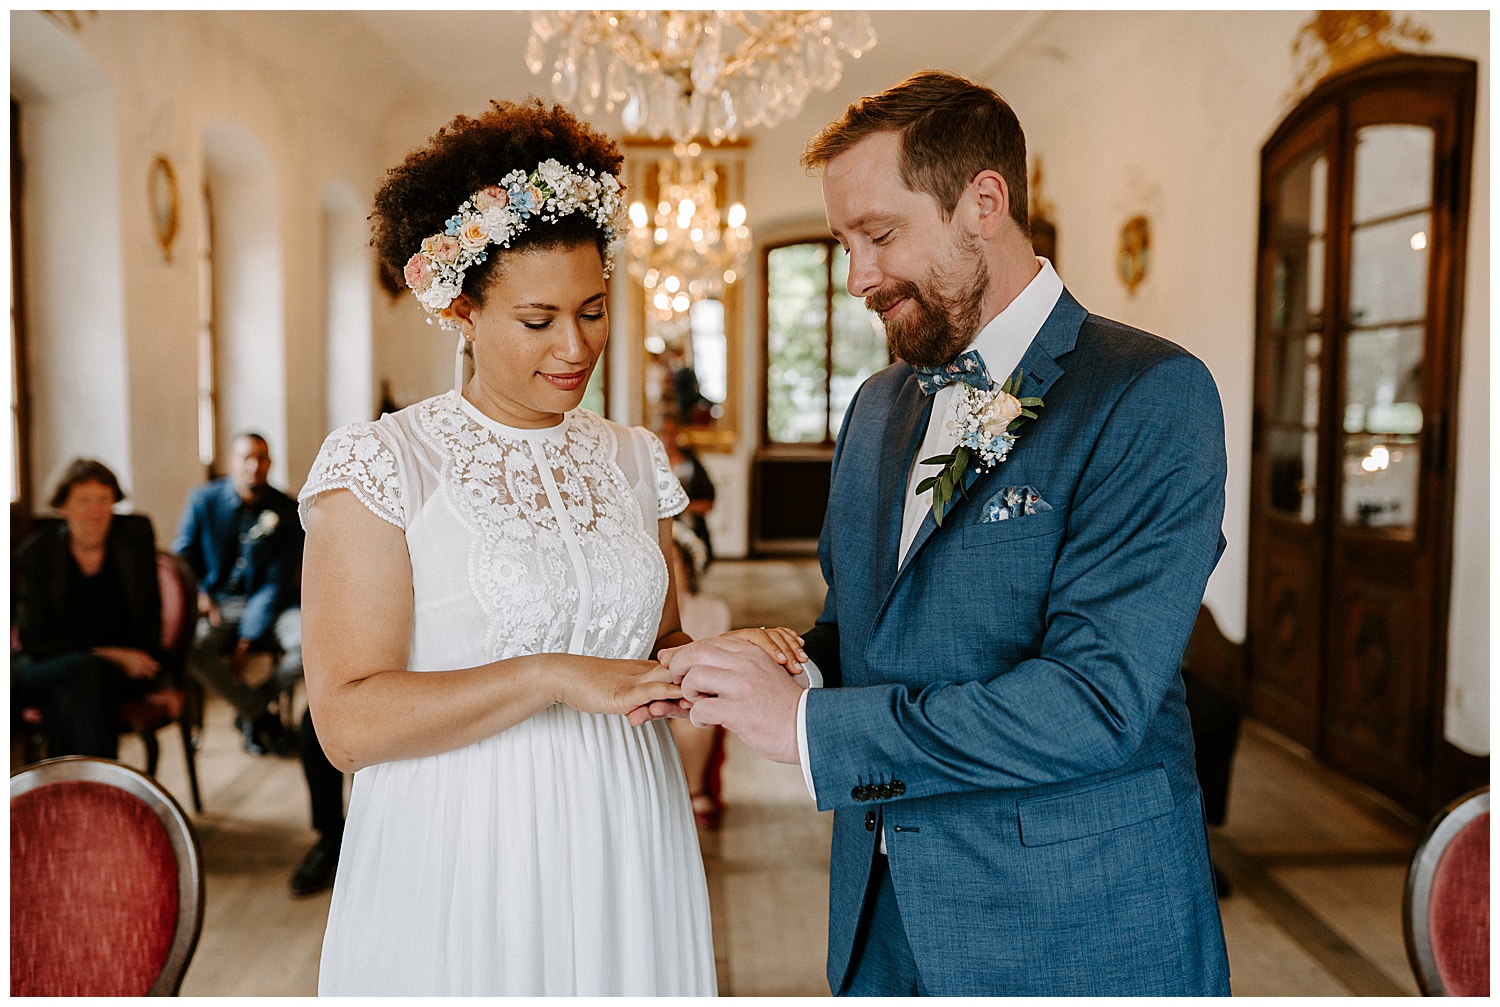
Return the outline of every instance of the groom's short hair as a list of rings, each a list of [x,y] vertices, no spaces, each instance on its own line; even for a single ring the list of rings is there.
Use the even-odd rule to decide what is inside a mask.
[[[965,188],[981,170],[996,170],[1004,179],[1009,190],[1010,214],[1025,235],[1029,232],[1025,137],[1015,112],[997,92],[955,75],[925,69],[880,94],[859,99],[809,141],[801,163],[808,169],[819,168],[873,134],[892,131],[900,134],[900,171],[903,184],[910,190],[930,194],[937,200],[945,217],[951,216]]]

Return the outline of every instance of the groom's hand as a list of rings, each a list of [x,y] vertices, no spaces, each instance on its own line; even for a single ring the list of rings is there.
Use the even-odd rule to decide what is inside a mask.
[[[755,645],[739,639],[722,637],[691,643],[662,656],[674,678],[681,673],[684,699],[691,704],[690,719],[697,726],[723,725],[761,755],[774,761],[792,764],[799,762],[796,734],[797,708],[803,688],[788,675],[786,669]]]

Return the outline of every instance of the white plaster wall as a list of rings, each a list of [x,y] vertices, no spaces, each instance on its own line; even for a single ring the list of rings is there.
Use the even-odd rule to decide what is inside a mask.
[[[287,473],[284,450],[287,443],[285,334],[284,329],[282,247],[277,215],[265,209],[277,205],[278,187],[275,166],[263,144],[246,129],[233,122],[215,121],[205,126],[204,145],[210,207],[218,406],[217,451],[219,459],[227,458],[232,441],[240,432],[255,431],[267,438],[273,460],[270,476],[273,484],[285,485]]]
[[[332,429],[351,422],[375,418],[376,389],[373,367],[372,325],[373,272],[365,207],[347,184],[329,183],[322,192],[322,216],[325,247],[326,335],[326,427]]]
[[[1479,60],[1472,194],[1471,198],[1459,394],[1453,572],[1448,658],[1449,669],[1444,736],[1459,748],[1476,755],[1490,753],[1490,629],[1491,421],[1490,282],[1491,162],[1490,155],[1491,81],[1488,40],[1490,32],[1488,12],[1435,12],[1419,15],[1439,35],[1435,47]]]
[[[11,67],[12,92],[22,103],[23,201],[26,324],[29,333],[57,333],[58,339],[30,339],[27,349],[33,407],[31,431],[32,477],[37,505],[44,505],[64,467],[74,457],[97,457],[117,473],[127,494],[135,495],[127,402],[130,367],[126,344],[120,220],[120,171],[115,145],[116,128],[115,99],[108,83],[79,45],[59,35],[25,30],[19,34],[29,45]]]

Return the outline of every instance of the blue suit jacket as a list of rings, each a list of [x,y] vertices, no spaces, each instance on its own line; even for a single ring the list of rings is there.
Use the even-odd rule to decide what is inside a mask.
[[[1226,467],[1221,406],[1213,379],[1201,362],[1170,342],[1087,313],[1066,291],[1021,362],[1025,394],[1046,402],[1000,467],[974,478],[937,529],[930,511],[899,566],[899,539],[909,467],[927,426],[931,405],[904,362],[882,370],[861,387],[839,438],[819,553],[829,587],[824,611],[805,646],[831,686],[809,694],[806,714],[810,763],[821,809],[834,809],[828,978],[836,993],[846,977],[881,823],[903,923],[926,988],[932,995],[1228,995],[1228,971],[1179,665],[1208,577],[1220,553]],[[982,524],[983,504],[1004,487],[1033,487],[1053,509]]]
[[[199,580],[199,588],[217,600],[223,598],[236,562],[243,555],[246,561],[245,585],[246,605],[239,627],[240,637],[270,647],[275,620],[284,611],[299,604],[303,533],[294,500],[268,485],[256,506],[277,513],[278,522],[272,532],[249,542],[240,543],[236,518],[241,502],[230,477],[223,477],[196,488],[190,495],[171,548],[187,561]]]

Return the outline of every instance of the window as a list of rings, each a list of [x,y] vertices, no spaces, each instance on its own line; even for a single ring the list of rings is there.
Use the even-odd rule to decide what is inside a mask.
[[[849,404],[862,381],[889,363],[882,325],[860,299],[847,294],[848,255],[830,238],[771,247],[766,252],[764,269],[766,297],[766,399],[764,437],[767,444],[831,444],[836,437]]]

